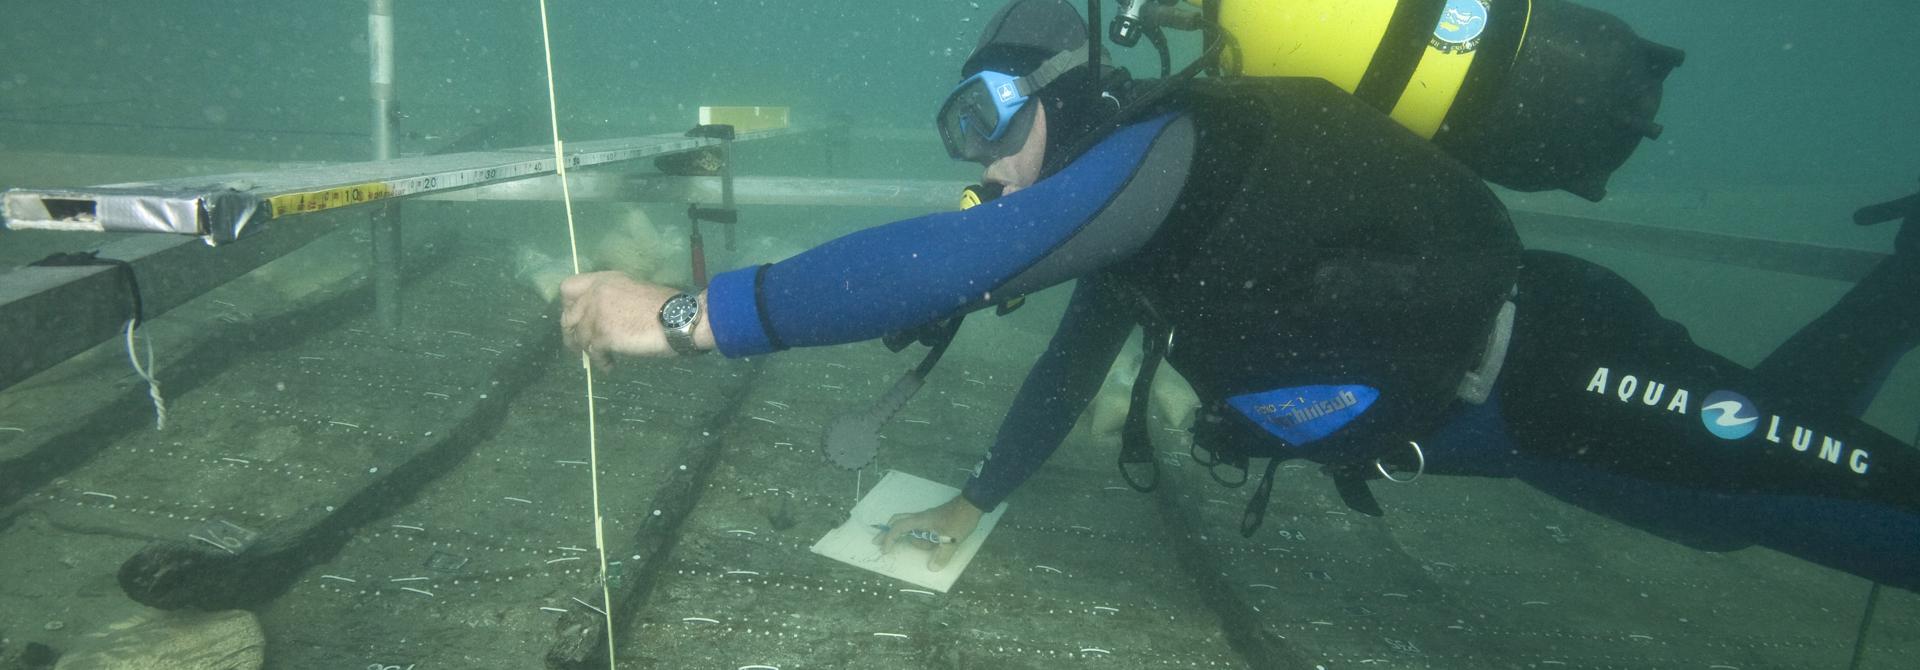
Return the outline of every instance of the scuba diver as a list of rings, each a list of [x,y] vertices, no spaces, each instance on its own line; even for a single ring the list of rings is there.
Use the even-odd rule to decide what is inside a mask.
[[[1206,55],[1178,73],[1140,82],[1099,63],[1098,21],[1061,0],[1013,0],[992,18],[935,121],[951,157],[985,165],[976,206],[857,231],[781,262],[719,274],[700,295],[632,281],[614,272],[576,275],[562,285],[564,339],[602,367],[617,355],[687,355],[717,349],[731,358],[906,334],[1070,280],[1078,280],[1057,332],[1019,390],[986,457],[957,498],[927,511],[898,514],[878,541],[886,548],[918,536],[964,538],[1060,445],[1136,326],[1146,349],[1119,460],[1126,481],[1146,491],[1158,480],[1141,397],[1162,360],[1178,369],[1202,400],[1193,456],[1232,486],[1247,482],[1252,459],[1268,459],[1240,524],[1251,535],[1265,516],[1278,463],[1301,457],[1322,465],[1349,506],[1378,515],[1368,480],[1436,474],[1519,477],[1552,495],[1706,549],[1761,544],[1888,584],[1920,590],[1920,455],[1821,396],[1800,393],[1701,348],[1620,276],[1572,256],[1524,250],[1488,180],[1524,190],[1559,188],[1594,199],[1640,139],[1654,135],[1663,77],[1681,61],[1679,51],[1641,39],[1615,17],[1557,0],[1406,2],[1380,17],[1371,41],[1340,33],[1288,44],[1282,59],[1252,39],[1285,14],[1221,0],[1205,3]],[[1834,351],[1845,333],[1811,336],[1807,351]],[[1882,361],[1904,352],[1895,336],[1878,352],[1847,354]],[[1568,86],[1585,86],[1584,105],[1554,104]],[[935,545],[929,568],[941,569],[957,544]],[[1141,17],[1140,2],[1125,2],[1122,17]]]

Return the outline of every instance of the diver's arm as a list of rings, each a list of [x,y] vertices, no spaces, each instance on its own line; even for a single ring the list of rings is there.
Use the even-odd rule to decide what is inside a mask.
[[[710,330],[720,351],[733,358],[800,346],[818,346],[872,339],[1086,275],[1136,253],[1152,236],[1174,206],[1192,161],[1193,129],[1189,118],[1166,116],[1121,129],[1060,172],[1018,192],[972,209],[924,216],[853,233],[776,264],[736,270],[716,276],[709,289]]]
[[[977,529],[979,520],[1039,469],[1064,438],[1087,403],[1100,388],[1114,356],[1125,343],[1133,325],[1123,300],[1108,282],[1096,277],[1081,280],[1049,347],[1030,370],[987,455],[960,495],[932,509],[893,515],[888,529],[874,540],[885,553],[912,531],[926,531],[963,541]],[[958,550],[956,544],[934,546],[927,565],[930,570],[941,571]]]
[[[1135,326],[1124,295],[1111,283],[1096,277],[1080,281],[1049,347],[1030,370],[999,429],[987,456],[963,490],[963,497],[981,511],[991,511],[1037,470],[1062,442],[1086,406],[1102,386],[1109,368]]]

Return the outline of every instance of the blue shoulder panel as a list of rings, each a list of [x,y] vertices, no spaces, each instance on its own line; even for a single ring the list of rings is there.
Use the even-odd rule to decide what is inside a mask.
[[[1343,428],[1364,413],[1380,396],[1379,390],[1358,383],[1337,385],[1314,385],[1277,389],[1228,397],[1227,403],[1266,431],[1282,440],[1291,447],[1304,448]]]
[[[1024,190],[968,210],[927,215],[852,233],[770,266],[737,270],[716,276],[708,290],[709,319],[720,351],[732,357],[760,354],[787,347],[828,345],[871,339],[946,317],[967,308],[992,302],[992,290],[1039,261],[1096,216],[1131,179],[1159,133],[1175,116],[1168,115],[1120,129],[1060,172]]]

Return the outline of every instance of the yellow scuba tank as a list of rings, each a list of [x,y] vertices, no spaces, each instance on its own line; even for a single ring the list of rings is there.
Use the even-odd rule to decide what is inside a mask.
[[[1422,137],[1430,139],[1492,182],[1520,190],[1564,189],[1596,201],[1604,194],[1605,182],[1643,138],[1655,138],[1661,129],[1652,120],[1659,106],[1664,77],[1685,58],[1681,51],[1642,39],[1616,17],[1562,0],[1190,0],[1218,30],[1220,72],[1226,76],[1319,77],[1349,92]]]
[[[1221,52],[1221,70],[1228,75],[1263,76],[1310,76],[1322,78],[1368,102],[1423,138],[1434,138],[1465,84],[1476,59],[1512,60],[1531,11],[1531,0],[1195,0],[1232,39]],[[1503,32],[1491,41],[1488,32],[1497,10]]]

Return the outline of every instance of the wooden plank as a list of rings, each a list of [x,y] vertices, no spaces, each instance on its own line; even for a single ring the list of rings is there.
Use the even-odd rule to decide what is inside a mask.
[[[81,267],[20,267],[0,272],[0,389],[4,389],[100,343],[119,337],[131,312],[132,297],[127,282],[115,266],[101,265]],[[328,217],[312,226],[275,226],[236,244],[215,249],[195,239],[170,236],[134,236],[99,246],[98,257],[131,262],[140,290],[146,318],[151,319],[334,231],[342,220],[360,220],[360,216]]]
[[[1799,275],[1853,282],[1865,276],[1887,254],[1863,250],[1674,228],[1544,212],[1515,210],[1510,214],[1523,237],[1538,235],[1576,243],[1638,251],[1673,258],[1711,262]]]

